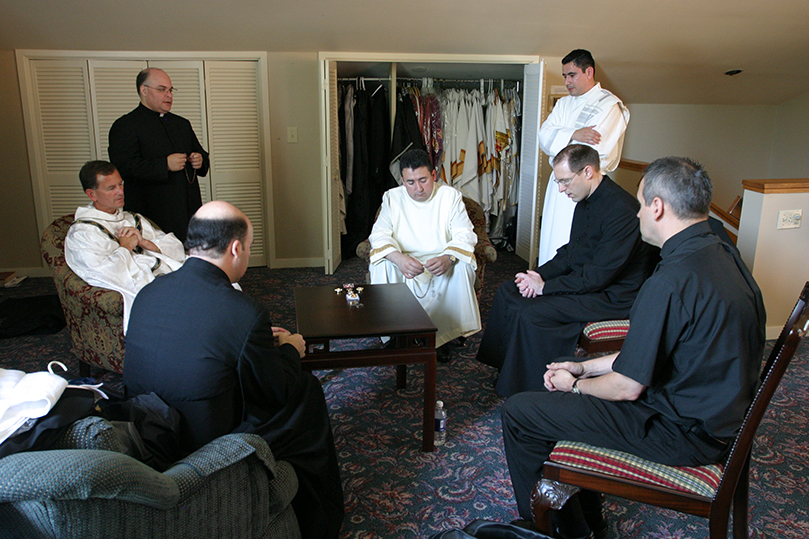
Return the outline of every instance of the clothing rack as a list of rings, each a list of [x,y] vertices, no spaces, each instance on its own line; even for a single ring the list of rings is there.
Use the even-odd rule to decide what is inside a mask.
[[[355,82],[362,78],[365,81],[369,81],[373,82],[377,81],[389,81],[392,79],[389,77],[386,78],[382,77],[343,77],[336,80],[341,81],[346,81]]]
[[[442,84],[446,85],[461,84],[475,84],[479,83],[482,92],[486,85],[491,89],[496,79],[499,80],[501,91],[505,89],[506,83],[511,87],[515,87],[519,93],[520,80],[499,79],[486,78],[470,79],[451,79],[428,77],[397,77],[397,82],[401,82],[423,84],[427,79],[431,79],[434,84]],[[337,82],[357,82],[361,79],[368,82],[390,82],[392,77],[339,77]]]
[[[495,79],[491,78],[465,79],[450,79],[426,77],[419,78],[399,77],[396,82],[402,81],[406,83],[410,83],[414,82],[420,84],[426,84],[426,80],[431,80],[433,84],[448,86],[462,85],[467,84],[480,84],[480,91],[485,93],[487,86],[490,92],[494,88],[494,83],[499,80],[500,92],[504,91],[508,82],[510,88],[515,88],[519,93],[520,84],[520,80]]]

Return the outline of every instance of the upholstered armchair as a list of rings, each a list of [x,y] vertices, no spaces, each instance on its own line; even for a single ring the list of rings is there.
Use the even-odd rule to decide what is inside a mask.
[[[123,322],[123,298],[118,292],[89,285],[72,271],[66,262],[64,254],[64,244],[67,233],[74,220],[74,215],[70,214],[59,218],[46,228],[40,244],[42,256],[51,270],[73,344],[73,351],[81,361],[81,376],[89,376],[89,366],[94,366],[119,373],[123,373],[124,347]]]
[[[290,463],[275,461],[271,451],[262,438],[251,434],[231,434],[216,439],[161,473],[118,451],[119,446],[111,424],[102,418],[92,417],[77,421],[56,445],[61,449],[18,453],[0,459],[0,537],[12,539],[139,537],[177,539],[206,537],[296,539],[301,537],[295,513],[290,504],[298,488],[297,477]]]
[[[490,240],[486,230],[486,216],[481,206],[476,202],[464,195],[463,200],[466,206],[466,209],[478,238],[478,241],[475,248],[475,257],[477,265],[475,285],[474,286],[476,294],[479,300],[484,281],[485,267],[488,262],[495,262],[497,258],[497,252]],[[367,238],[357,246],[356,252],[357,256],[369,263],[370,261],[370,243]]]

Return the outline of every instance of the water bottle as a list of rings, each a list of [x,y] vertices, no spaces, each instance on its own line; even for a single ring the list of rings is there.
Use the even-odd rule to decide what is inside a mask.
[[[435,427],[434,444],[438,446],[445,444],[446,436],[447,415],[443,401],[439,400],[436,402],[435,415]]]

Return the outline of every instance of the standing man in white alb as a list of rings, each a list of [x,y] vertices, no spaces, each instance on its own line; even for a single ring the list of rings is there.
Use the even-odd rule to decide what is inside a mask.
[[[551,164],[556,154],[571,143],[582,143],[593,147],[599,152],[601,173],[605,174],[616,169],[620,161],[625,133],[631,114],[618,97],[603,88],[594,80],[595,70],[594,59],[589,51],[577,48],[562,59],[562,72],[569,95],[560,99],[540,129],[540,148],[549,156]],[[554,257],[558,248],[569,242],[571,225],[576,204],[558,190],[552,174],[547,186],[543,206],[538,262],[540,266]]]

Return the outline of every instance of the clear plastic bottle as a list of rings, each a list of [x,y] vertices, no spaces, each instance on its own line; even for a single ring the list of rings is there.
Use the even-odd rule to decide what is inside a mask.
[[[436,402],[435,415],[435,427],[434,444],[437,446],[443,445],[446,440],[447,412],[445,411],[443,401],[439,400]]]

